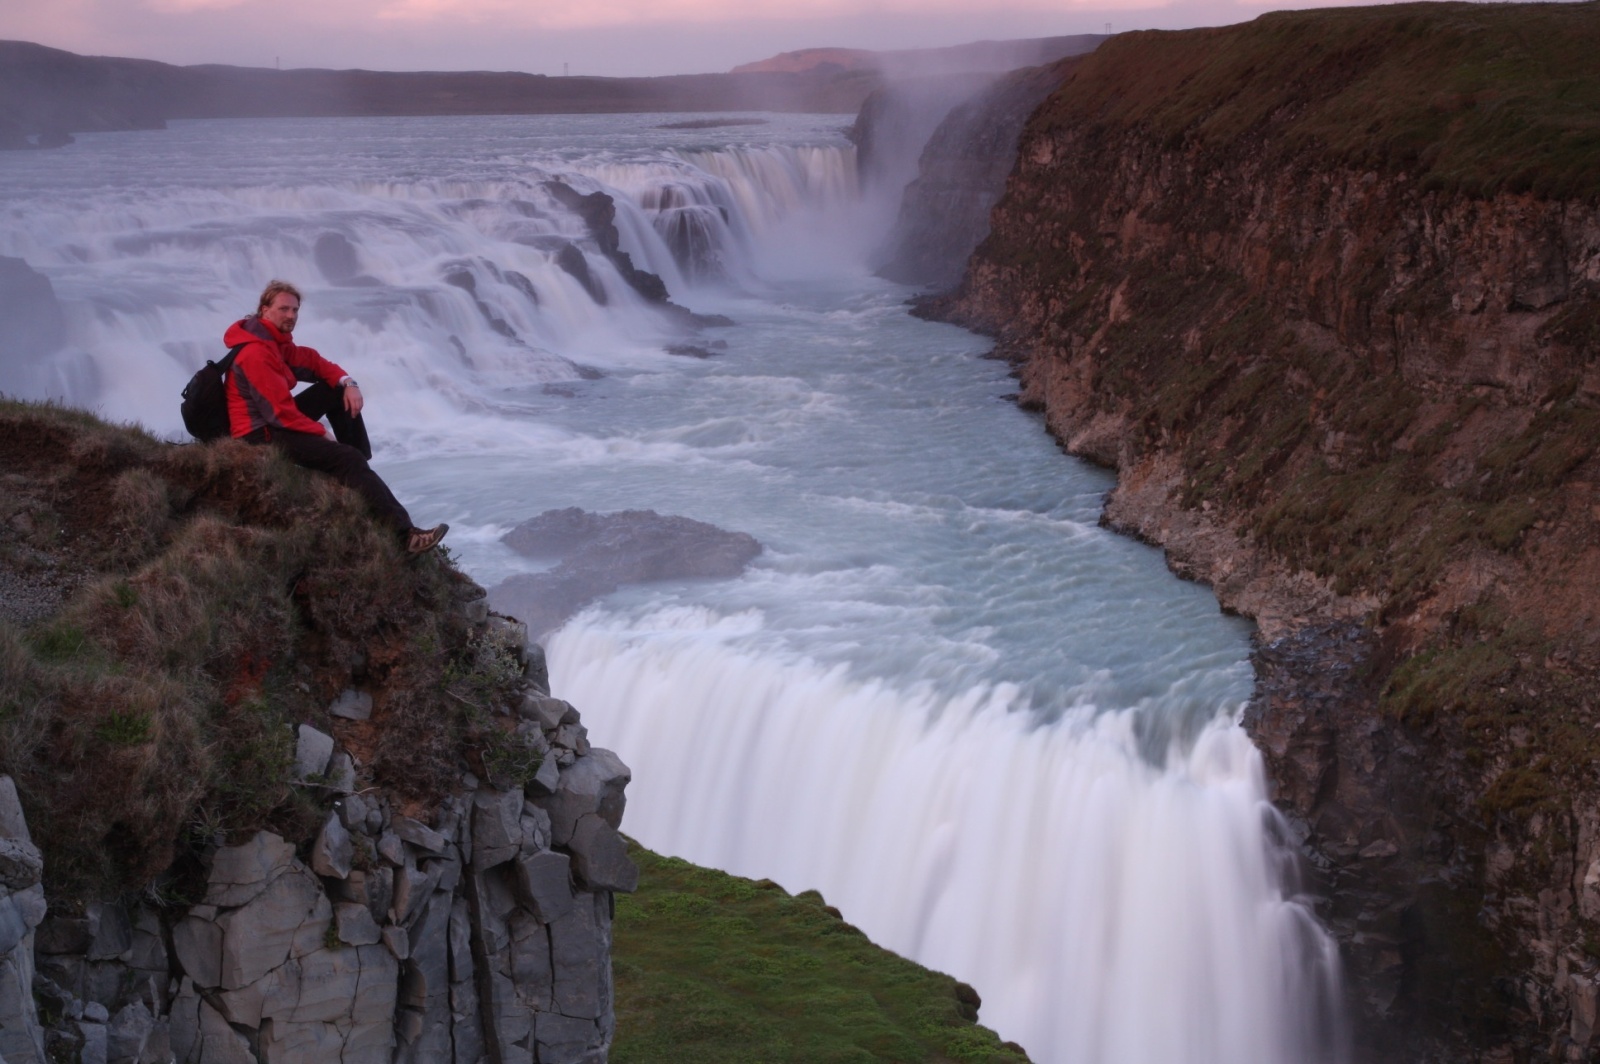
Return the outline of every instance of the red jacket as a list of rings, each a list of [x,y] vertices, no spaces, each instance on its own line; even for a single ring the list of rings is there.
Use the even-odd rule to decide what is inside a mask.
[[[230,348],[244,343],[227,378],[226,391],[232,437],[242,437],[261,429],[295,431],[323,435],[322,427],[300,412],[291,395],[297,381],[323,381],[336,388],[347,374],[341,367],[321,357],[315,349],[295,345],[290,338],[259,317],[250,316],[228,327],[223,342]]]

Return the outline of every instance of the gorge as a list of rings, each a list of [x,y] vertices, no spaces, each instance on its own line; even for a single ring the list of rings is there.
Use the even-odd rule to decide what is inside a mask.
[[[268,271],[310,279],[306,336],[359,371],[374,395],[380,468],[419,512],[451,520],[458,554],[486,586],[558,578],[503,540],[536,513],[655,511],[760,543],[742,576],[621,587],[573,616],[548,642],[550,679],[633,770],[626,830],[659,849],[823,895],[877,940],[978,986],[985,1020],[1042,1061],[1583,1060],[1594,1039],[1592,732],[1594,328],[1597,249],[1589,3],[1554,8],[1438,6],[1272,16],[1229,30],[1120,35],[1091,56],[1011,76],[940,127],[893,232],[837,121],[784,115],[736,130],[664,129],[659,116],[172,123],[157,155],[140,133],[88,136],[58,153],[13,155],[0,254],[40,309],[31,349],[3,348],[1,387],[171,429],[171,396]],[[905,316],[906,288],[871,276],[883,264],[906,280],[960,283],[919,310],[994,335],[1022,381],[1020,400],[1068,450],[1118,474],[1059,456],[973,335]],[[218,152],[243,126],[273,149],[245,175]],[[341,163],[308,182],[308,159]]]
[[[1276,795],[1329,900],[1324,916],[1341,944],[1363,1059],[1580,1060],[1595,1051],[1594,840],[1595,506],[1597,299],[1600,295],[1600,139],[1589,111],[1600,87],[1588,60],[1600,29],[1595,6],[1483,8],[1445,4],[1264,17],[1244,27],[1179,34],[1127,34],[1061,69],[1064,85],[1030,118],[990,234],[952,294],[926,302],[924,312],[994,333],[1022,379],[1022,397],[1067,450],[1118,470],[1104,522],[1164,547],[1174,571],[1213,586],[1223,606],[1256,619],[1258,688],[1245,723],[1264,750]]]

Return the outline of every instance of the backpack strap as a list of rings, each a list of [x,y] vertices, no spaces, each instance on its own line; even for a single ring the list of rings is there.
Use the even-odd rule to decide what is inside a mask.
[[[248,341],[233,346],[225,357],[216,363],[220,373],[224,375],[228,374],[231,370],[237,355],[248,342]]]

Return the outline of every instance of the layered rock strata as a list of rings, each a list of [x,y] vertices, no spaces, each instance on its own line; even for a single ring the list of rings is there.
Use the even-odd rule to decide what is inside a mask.
[[[204,890],[199,898],[101,902],[47,917],[38,850],[32,847],[10,779],[0,778],[0,1054],[8,1064],[40,1064],[63,1057],[114,1064],[517,1064],[604,1062],[614,1029],[610,967],[612,893],[636,888],[638,874],[619,831],[630,772],[612,752],[590,746],[576,709],[547,693],[541,654],[524,652],[525,691],[506,722],[525,757],[508,778],[463,776],[460,788],[431,808],[417,808],[361,783],[361,766],[353,750],[306,724],[298,729],[295,773],[308,797],[332,796],[331,807],[314,838],[290,841],[265,830],[236,845],[215,844],[207,851]],[[481,595],[465,604],[482,628],[524,646],[526,628],[489,612]],[[352,688],[328,707],[333,717],[360,722],[372,712],[372,698]],[[33,1006],[36,994],[57,1021],[46,1030]]]
[[[1025,128],[1006,194],[956,293],[931,301],[926,312],[994,334],[1022,380],[1022,398],[1069,451],[1119,470],[1104,520],[1164,547],[1175,572],[1212,584],[1223,607],[1257,619],[1259,693],[1246,721],[1262,746],[1278,795],[1330,900],[1325,915],[1343,945],[1363,1060],[1590,1060],[1595,1053],[1600,899],[1600,793],[1592,774],[1600,716],[1591,694],[1600,663],[1600,212],[1589,185],[1600,153],[1555,155],[1552,144],[1584,144],[1558,99],[1594,78],[1579,56],[1595,24],[1584,12],[1442,6],[1275,16],[1229,30],[1125,35],[1080,62]],[[1528,18],[1551,20],[1540,40],[1563,42],[1526,67],[1508,27]],[[1513,152],[1521,128],[1540,130],[1527,152]],[[1516,109],[1518,126],[1491,118]]]

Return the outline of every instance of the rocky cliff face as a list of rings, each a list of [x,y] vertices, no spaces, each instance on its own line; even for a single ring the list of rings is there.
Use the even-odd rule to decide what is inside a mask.
[[[1363,1060],[1585,1060],[1595,1054],[1600,890],[1600,793],[1592,774],[1600,716],[1591,694],[1600,665],[1600,230],[1600,145],[1560,103],[1561,92],[1600,93],[1585,51],[1599,44],[1593,4],[1572,12],[1432,6],[1267,17],[1237,29],[1117,37],[1077,65],[1023,131],[1015,173],[958,290],[926,310],[996,335],[1022,380],[1022,395],[1068,450],[1119,470],[1105,521],[1165,547],[1175,572],[1213,585],[1224,608],[1254,616],[1261,628],[1258,694],[1246,718],[1329,901],[1326,918],[1343,943]],[[1509,30],[1520,19],[1544,20],[1545,50],[1531,56]]]
[[[611,752],[589,746],[575,709],[530,683],[514,713],[539,768],[527,785],[465,774],[457,791],[427,810],[363,783],[355,756],[373,700],[353,689],[333,705],[344,742],[304,724],[298,730],[295,777],[311,802],[331,798],[331,811],[311,837],[294,841],[264,830],[236,845],[205,844],[203,893],[188,901],[161,895],[66,905],[47,915],[42,858],[28,835],[20,801],[9,777],[0,777],[0,1057],[21,1064],[67,1059],[125,1064],[236,1064],[560,1062],[604,1062],[614,1029],[610,968],[612,893],[636,888],[638,874],[618,833],[630,772]],[[522,628],[491,615],[481,622],[526,640]],[[480,596],[468,609],[486,610]]]
[[[83,1064],[357,1064],[544,1064],[604,1061],[614,1032],[610,954],[613,893],[634,890],[638,876],[619,831],[630,772],[612,753],[591,746],[576,709],[551,694],[542,654],[522,623],[491,613],[485,592],[437,554],[408,559],[348,492],[263,450],[228,442],[180,447],[61,408],[0,401],[0,524],[0,838],[0,1059],[15,1064],[69,1060]]]

